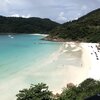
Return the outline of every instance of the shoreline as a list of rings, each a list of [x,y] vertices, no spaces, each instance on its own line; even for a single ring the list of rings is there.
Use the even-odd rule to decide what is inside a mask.
[[[61,50],[61,54],[70,53],[71,56],[76,53],[80,53],[78,52],[82,51],[82,55],[80,59],[80,56],[77,60],[78,60],[77,64],[78,62],[78,66],[75,62],[77,61],[75,60],[72,60],[70,64],[71,65],[67,64],[68,65],[61,63],[64,65],[62,66],[61,67],[59,74],[62,74],[63,72],[64,77],[65,77],[62,83],[63,84],[58,85],[60,86],[55,89],[53,89],[53,93],[55,94],[57,93],[61,93],[62,89],[61,91],[61,88],[66,87],[67,84],[69,83],[73,83],[74,85],[78,85],[87,78],[88,78],[88,75],[90,68],[88,65],[90,59],[87,59],[91,56],[89,56],[86,48],[85,47],[84,43],[70,42],[65,42],[64,45],[63,50]],[[67,61],[71,61],[69,60],[64,60]],[[71,52],[70,50],[69,48],[71,48]],[[62,59],[66,59],[65,57]],[[78,57],[73,58],[75,59]],[[74,61],[74,66],[73,64]]]
[[[82,65],[82,69],[80,69],[79,68],[79,72],[80,70],[82,71],[81,73],[83,74],[80,74],[80,79],[76,80],[78,81],[73,80],[71,82],[73,81],[73,83],[78,85],[79,84],[83,81],[88,78],[92,78],[98,80],[100,79],[100,71],[99,73],[100,67],[100,50],[97,49],[97,45],[98,47],[99,43],[92,43],[80,42],[82,43],[76,42],[64,42],[64,44],[65,48],[63,48],[62,53],[68,52],[67,47],[68,49],[69,44],[71,46],[69,47],[75,48],[75,47],[77,48],[71,51],[75,52],[81,50],[82,50],[82,56],[81,58],[82,62],[81,67]],[[66,84],[68,83],[63,83]]]
[[[40,36],[38,35],[46,37],[49,35],[47,34],[40,34],[36,33],[34,34],[28,34],[31,35],[35,35]]]
[[[59,66],[56,65],[56,68],[54,64],[55,70],[50,71],[53,73],[51,73],[49,74],[50,76],[48,76],[49,78],[53,79],[52,81],[51,80],[49,81],[47,79],[48,83],[50,82],[51,84],[54,85],[54,88],[52,88],[54,93],[57,93],[58,92],[59,93],[58,91],[61,91],[61,88],[62,88],[66,86],[66,84],[67,84],[71,82],[71,83],[74,83],[76,85],[80,84],[81,82],[84,81],[86,78],[94,78],[94,79],[100,79],[99,75],[100,76],[100,74],[99,74],[99,69],[100,69],[100,51],[98,52],[97,47],[96,46],[98,43],[86,43],[85,42],[83,43],[83,42],[73,42],[73,41],[70,41],[70,42],[63,42],[63,46],[61,48],[59,48],[59,50],[54,52],[54,53],[50,56],[49,60],[47,58],[45,62],[47,63],[45,65],[42,65],[45,66],[45,69],[40,69],[40,73],[38,72],[38,73],[35,73],[37,76],[38,74],[41,75],[42,70],[44,73],[46,72],[46,68],[48,72],[48,68],[51,68],[51,67],[48,67],[52,65],[49,65],[50,64],[53,62],[55,63],[57,60],[59,60],[57,63]],[[66,53],[66,55],[68,55],[69,58],[69,55],[68,55],[70,53],[70,56],[73,57],[75,56],[75,54],[78,54],[79,55],[81,50],[82,51],[82,57],[81,58],[82,63],[80,63],[80,58],[79,59],[75,59],[78,60],[78,62],[76,62],[76,65],[72,63],[75,63],[74,60],[75,58],[74,59],[70,59],[68,58],[69,60],[68,60],[69,62],[66,61],[67,58],[66,58],[66,56],[64,56],[61,58],[61,56],[60,56],[61,54],[65,55],[65,53]],[[29,74],[31,76],[32,73],[33,73],[32,70],[34,68],[32,67],[32,69],[29,69],[29,71],[26,68],[25,73],[23,72],[23,76],[25,74],[27,76],[27,74]],[[58,81],[59,84],[58,84],[58,87],[56,87],[54,84],[52,84],[52,82],[54,80],[54,83],[56,78],[56,81]],[[21,84],[25,84],[23,83],[24,80],[22,80],[24,78],[22,77],[22,79],[21,79],[22,82]],[[14,80],[14,86],[17,83],[15,82],[16,80]],[[60,78],[63,80],[62,83],[60,83],[61,82],[60,80]],[[72,65],[67,65],[66,63],[72,64]],[[59,65],[58,62],[60,63],[59,61],[61,61],[61,64]],[[41,34],[35,34],[35,35],[41,35]],[[97,56],[98,56],[99,60],[97,60]],[[79,63],[78,65],[80,66],[77,66],[77,63]],[[27,72],[30,72],[30,73],[27,73]],[[21,87],[21,90],[23,87]],[[69,48],[71,48],[71,50]],[[72,52],[70,53],[70,51]],[[93,53],[92,55],[91,53]],[[72,56],[74,54],[74,56]],[[65,62],[64,64],[63,62]],[[70,61],[71,63],[69,63]],[[20,74],[20,76],[22,75]],[[11,82],[11,84],[13,83]],[[49,84],[49,86],[51,85]],[[91,47],[91,46],[93,46]],[[60,60],[59,59],[60,58]],[[47,61],[49,61],[47,62]],[[45,76],[44,74],[43,74]],[[55,74],[57,74],[55,75]],[[62,76],[61,75],[62,74]],[[57,77],[59,77],[57,78]],[[57,79],[59,79],[57,80]],[[18,82],[18,80],[17,81]],[[19,82],[21,82],[19,81]],[[31,34],[32,35],[32,34]],[[34,35],[34,34],[33,35]],[[44,35],[45,35],[45,34]],[[68,50],[69,50],[69,51]],[[67,52],[67,53],[66,52]],[[78,54],[79,53],[79,54]],[[76,56],[77,56],[77,55]],[[48,65],[49,65],[49,66]],[[46,66],[47,66],[47,67]],[[50,69],[49,69],[50,70]],[[53,72],[54,71],[54,72]],[[41,77],[41,76],[40,76]],[[61,76],[61,77],[60,77]],[[18,78],[19,79],[19,78]],[[53,79],[54,78],[54,79]],[[23,86],[23,85],[22,85]]]
[[[74,79],[72,74],[71,78],[69,74],[69,78],[71,79],[67,79],[67,77],[65,81],[64,79],[63,87],[67,85],[65,84],[72,83],[76,85],[78,85],[86,79],[88,78],[92,78],[98,80],[100,79],[100,71],[99,73],[100,67],[100,49],[98,52],[96,45],[98,45],[98,43],[88,43],[80,42],[82,43],[72,42],[65,42],[65,48],[67,48],[70,43],[70,46],[73,48],[75,48],[76,45],[77,48],[74,50],[72,51],[75,52],[81,50],[82,50],[82,55],[81,59],[82,61],[81,68],[75,68],[71,66],[70,65],[69,69],[66,70],[68,70],[67,73],[72,73],[77,77],[75,78]],[[69,50],[65,50],[63,49],[62,53],[64,53],[68,51]],[[95,57],[98,56],[98,59]],[[77,47],[78,45],[79,47]],[[95,54],[92,54],[93,53]]]
[[[48,33],[48,36],[44,37],[42,40],[48,41],[59,42],[70,42],[83,43],[100,43],[100,42],[89,42],[84,40],[84,41],[79,40],[81,41],[78,40],[66,39],[54,37],[50,37]]]

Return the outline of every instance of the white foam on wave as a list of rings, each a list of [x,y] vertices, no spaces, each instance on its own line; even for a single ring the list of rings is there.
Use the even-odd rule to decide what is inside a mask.
[[[81,47],[78,47],[75,49],[71,51],[77,51],[81,50]]]
[[[42,36],[46,36],[45,37],[49,35],[47,34],[40,34],[37,33],[33,34],[29,34],[32,35],[37,35],[38,37],[38,35]]]

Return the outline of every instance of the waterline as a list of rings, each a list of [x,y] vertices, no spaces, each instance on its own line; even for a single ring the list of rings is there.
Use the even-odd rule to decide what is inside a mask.
[[[78,84],[82,79],[83,81],[84,76],[86,76],[86,73],[83,66],[82,65],[82,59],[83,55],[81,46],[79,45],[81,44],[62,43],[53,42],[40,40],[43,36],[42,37],[39,35],[15,35],[13,39],[11,39],[7,36],[5,36],[3,40],[2,36],[0,40],[0,45],[2,45],[0,48],[1,52],[0,65],[1,65],[0,70],[1,75],[0,78],[0,100],[16,100],[16,96],[15,96],[18,92],[21,89],[29,87],[30,84],[36,84],[40,82],[43,82],[49,85],[50,86],[50,90],[54,92],[53,93],[59,92],[60,93],[62,88],[68,83],[71,82]]]

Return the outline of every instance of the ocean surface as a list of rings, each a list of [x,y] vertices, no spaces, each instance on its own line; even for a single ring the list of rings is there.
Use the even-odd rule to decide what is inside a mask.
[[[76,82],[78,77],[79,79],[79,76],[78,71],[81,70],[81,58],[82,54],[81,50],[75,51],[72,50],[78,48],[76,47],[72,48],[74,47],[69,46],[66,48],[65,49],[64,43],[40,40],[45,37],[42,35],[30,35],[25,34],[21,35],[1,35],[0,38],[0,100],[16,100],[16,95],[20,89],[26,88],[30,86],[30,84],[36,84],[40,82],[43,82],[47,84],[53,92],[58,92],[65,86],[67,82],[70,82],[70,80],[74,80],[72,79],[76,77]],[[66,52],[62,52],[65,50],[66,50]]]

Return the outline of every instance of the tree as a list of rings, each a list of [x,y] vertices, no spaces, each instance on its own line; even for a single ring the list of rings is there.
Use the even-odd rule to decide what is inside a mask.
[[[24,89],[19,91],[19,93],[15,96],[17,96],[17,100],[52,100],[52,92],[48,90],[48,86],[46,84],[42,83],[37,83],[39,84],[35,85],[32,84],[29,89]]]
[[[67,87],[63,88],[63,91],[58,99],[59,100],[78,100],[76,99],[77,95],[77,87],[75,86],[71,86],[73,87]]]
[[[68,22],[65,23],[55,28],[51,31],[48,33],[50,34],[49,37],[52,36],[53,39],[58,38],[58,40],[63,39],[67,41],[78,41],[93,42],[100,42],[100,8],[98,9],[93,11],[80,18],[79,19]]]
[[[79,85],[77,89],[79,90],[79,97],[80,99],[79,100],[83,99],[81,98],[86,98],[90,96],[92,96],[96,94],[100,93],[100,81],[95,80],[91,78],[89,78],[87,79],[80,84]]]
[[[53,29],[54,28],[60,25],[59,23],[52,21],[49,19],[44,18],[46,19],[44,19],[36,17],[27,18],[15,17],[8,17],[0,16],[0,34],[6,34],[10,33],[15,34],[15,33],[18,34],[27,33],[25,34],[36,33],[47,33]]]
[[[72,87],[69,83],[67,86],[69,87],[65,87],[63,90],[63,91],[60,96],[58,100],[84,100],[86,98],[97,94],[100,93],[100,81],[95,80],[91,78],[89,78],[85,80],[77,86],[77,87],[73,85]]]

